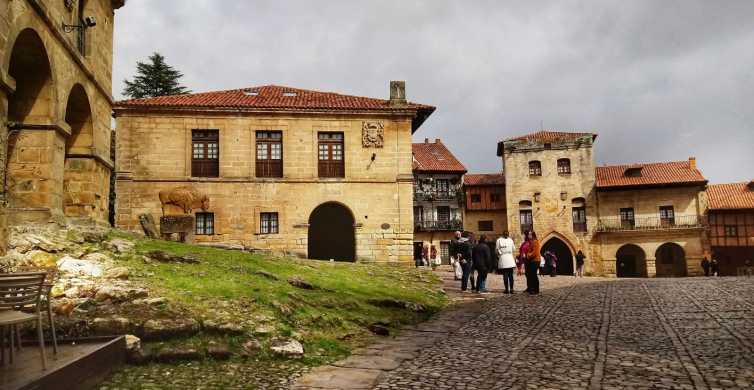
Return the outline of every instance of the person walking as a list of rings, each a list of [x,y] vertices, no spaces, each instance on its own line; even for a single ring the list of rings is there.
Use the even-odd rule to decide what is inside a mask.
[[[712,276],[719,276],[719,265],[717,259],[714,257],[712,257],[710,265],[711,272]]]
[[[463,273],[463,269],[460,263],[459,254],[459,240],[461,237],[461,231],[457,231],[454,233],[454,237],[451,241],[449,250],[450,254],[451,264],[453,268],[454,274],[454,280],[461,280]]]
[[[527,290],[530,295],[535,295],[540,293],[539,279],[537,274],[541,259],[540,244],[534,231],[530,231],[530,243],[528,251],[526,254],[527,260],[526,266],[527,274]]]
[[[701,263],[701,266],[703,269],[705,277],[709,277],[710,275],[710,267],[711,265],[707,255],[705,253],[705,255]]]
[[[497,239],[495,247],[498,255],[498,268],[502,270],[504,286],[504,294],[514,294],[513,284],[514,286],[513,269],[517,267],[513,254],[515,246],[513,239],[509,237],[509,233],[506,229],[503,233],[501,237]]]
[[[486,288],[486,280],[488,272],[492,269],[491,258],[491,253],[489,247],[486,242],[486,235],[481,235],[477,244],[474,246],[472,255],[473,263],[473,268],[477,273],[477,291],[480,293],[486,293],[490,292]]]
[[[429,246],[426,245],[422,247],[422,258],[421,262],[423,266],[427,266],[428,265],[429,253]]]
[[[432,270],[435,271],[436,268],[439,262],[437,256],[438,256],[436,246],[432,244],[430,251],[430,265]]]
[[[546,260],[547,269],[549,272],[550,277],[555,277],[557,274],[557,256],[551,251],[546,251],[544,255],[544,257]]]
[[[584,263],[585,256],[581,250],[578,250],[577,254],[576,255],[576,276],[579,277],[583,277],[583,273]]]
[[[467,291],[468,287],[469,280],[471,275],[472,267],[471,256],[468,254],[471,252],[470,248],[470,244],[468,234],[464,233],[458,240],[457,254],[462,270],[461,287],[461,291]],[[472,279],[472,288],[474,283]]]
[[[523,274],[527,276],[527,288],[524,292],[529,292],[528,274],[527,268],[528,258],[527,259],[529,249],[531,244],[530,231],[524,231],[524,240],[521,245],[519,249],[519,254],[518,259],[519,263],[519,275]],[[522,274],[522,268],[524,272]]]

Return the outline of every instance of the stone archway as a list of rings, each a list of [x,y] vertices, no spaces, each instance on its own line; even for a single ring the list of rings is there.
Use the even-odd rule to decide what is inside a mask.
[[[93,138],[93,126],[92,113],[89,99],[85,90],[80,84],[75,84],[71,90],[67,100],[65,120],[71,129],[71,135],[66,139],[63,181],[63,210],[66,217],[89,217],[97,208],[97,183],[93,182],[95,160],[87,157],[92,154]]]
[[[543,254],[548,251],[551,251],[557,258],[557,265],[556,270],[558,275],[574,275],[574,265],[573,252],[568,244],[563,240],[555,236],[551,237],[542,245],[541,252]]]
[[[619,248],[616,254],[616,277],[647,277],[646,253],[639,246],[632,244],[626,244]]]
[[[93,143],[93,132],[92,113],[89,99],[86,92],[81,84],[75,84],[69,94],[66,107],[65,120],[67,124],[71,127],[71,135],[66,141],[66,156],[73,154],[90,154]]]
[[[687,268],[685,256],[685,252],[681,246],[675,243],[663,243],[657,250],[655,254],[656,262],[656,277],[682,277],[687,276]]]
[[[312,212],[309,218],[308,239],[308,255],[310,259],[346,261],[354,261],[356,256],[355,227],[355,220],[350,210],[342,204],[335,202],[326,202],[316,207]]]
[[[10,95],[8,103],[8,120],[17,124],[52,124],[55,111],[53,80],[50,62],[44,44],[38,34],[31,27],[19,32],[12,49],[7,73],[16,81],[16,90]]]

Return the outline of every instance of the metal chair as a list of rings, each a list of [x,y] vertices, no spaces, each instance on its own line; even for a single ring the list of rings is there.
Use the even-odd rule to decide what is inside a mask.
[[[52,299],[51,294],[53,286],[52,282],[55,278],[55,272],[46,271],[48,278],[47,277],[48,283],[43,283],[43,290],[41,296],[41,302],[44,303],[50,328],[53,345],[53,354],[57,356],[58,350],[57,338],[54,320],[52,313]],[[7,274],[0,274],[0,279],[4,277],[33,274],[45,271],[29,269],[22,269],[22,272],[11,273]],[[16,333],[15,335],[17,339],[16,346],[18,350],[22,349],[21,335],[20,328],[16,327]]]
[[[9,360],[12,364],[14,357],[14,346],[18,333],[18,325],[27,322],[36,321],[39,345],[43,367],[46,371],[46,360],[42,322],[42,316],[40,309],[41,295],[43,291],[43,285],[47,272],[28,272],[30,273],[5,274],[0,277],[0,328],[3,335],[7,331],[9,347]],[[30,306],[36,313],[27,313],[17,309]],[[5,361],[5,341],[1,352],[3,361]]]

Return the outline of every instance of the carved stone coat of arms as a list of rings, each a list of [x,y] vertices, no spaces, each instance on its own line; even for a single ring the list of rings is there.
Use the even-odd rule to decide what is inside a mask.
[[[377,121],[363,121],[362,136],[362,146],[365,148],[373,147],[376,148],[382,148],[384,145],[384,126],[383,122]]]

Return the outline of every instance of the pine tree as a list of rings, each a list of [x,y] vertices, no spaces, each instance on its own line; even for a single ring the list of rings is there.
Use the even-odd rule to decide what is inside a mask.
[[[156,52],[148,58],[152,63],[137,62],[137,74],[132,81],[124,80],[126,87],[123,94],[131,98],[140,98],[162,96],[184,94],[192,92],[185,87],[179,84],[179,79],[184,75],[164,62],[165,57]]]

